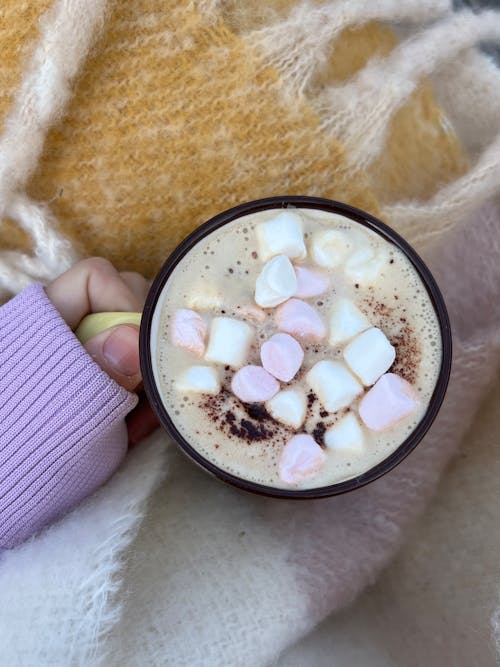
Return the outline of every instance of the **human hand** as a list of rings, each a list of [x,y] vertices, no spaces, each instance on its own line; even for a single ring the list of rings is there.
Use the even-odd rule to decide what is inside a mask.
[[[69,326],[74,330],[85,316],[92,313],[110,311],[136,312],[142,310],[149,287],[145,278],[138,273],[126,272],[118,272],[109,261],[103,258],[95,257],[79,262],[47,286],[45,290],[49,299]],[[139,392],[142,384],[139,356],[139,327],[127,324],[113,327],[93,337],[84,344],[85,349],[105,372],[126,390]],[[139,404],[127,418],[127,424],[130,446],[134,445],[152,432],[159,425],[143,393],[139,398]]]

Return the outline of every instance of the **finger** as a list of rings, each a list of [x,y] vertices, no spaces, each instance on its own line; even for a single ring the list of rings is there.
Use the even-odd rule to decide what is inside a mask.
[[[68,325],[74,329],[87,313],[111,311],[136,312],[142,309],[142,301],[123,279],[110,262],[102,258],[95,257],[79,262],[46,287],[47,295]]]
[[[141,382],[141,377],[139,353],[139,327],[132,325],[120,325],[107,330],[95,336],[85,343],[84,347],[100,367],[114,380],[128,391],[135,391]]]
[[[135,409],[127,416],[126,420],[128,432],[128,437],[129,447],[133,447],[139,443],[145,438],[155,431],[160,425],[158,420],[148,402],[145,393],[139,394],[139,402]]]
[[[144,306],[149,289],[150,286],[148,281],[140,274],[135,272],[120,272],[120,276],[125,283],[135,295],[141,304],[141,311]]]

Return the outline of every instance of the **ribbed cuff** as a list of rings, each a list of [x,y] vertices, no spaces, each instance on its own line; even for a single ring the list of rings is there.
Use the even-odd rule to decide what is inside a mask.
[[[127,441],[124,417],[137,404],[137,397],[118,385],[90,357],[51,303],[41,285],[35,283],[0,309],[0,548],[9,548],[18,544],[45,525],[66,513],[105,482],[121,462],[126,452]]]

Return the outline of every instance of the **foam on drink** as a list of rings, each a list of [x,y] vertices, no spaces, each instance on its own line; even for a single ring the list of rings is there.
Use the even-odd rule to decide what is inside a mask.
[[[274,307],[257,308],[254,300],[256,283],[265,265],[275,257],[272,242],[263,255],[263,229],[273,230],[272,222],[283,212],[275,208],[247,215],[223,226],[199,242],[177,265],[165,285],[153,319],[152,349],[156,381],[166,408],[178,431],[201,455],[220,468],[236,476],[275,488],[315,488],[343,481],[364,473],[385,459],[408,437],[424,415],[437,382],[441,363],[441,341],[439,324],[434,308],[418,274],[403,252],[374,232],[348,218],[317,209],[293,209],[294,224],[300,219],[308,256],[297,250],[291,264],[315,272],[330,286],[324,293],[300,299],[316,312],[328,332],[326,336],[295,336],[304,350],[304,362],[290,382],[280,381],[280,392],[268,401],[243,403],[230,388],[239,366],[261,366],[261,345],[280,332],[280,312],[288,316],[287,322],[301,316],[292,299]],[[369,385],[354,393],[347,406],[329,413],[321,396],[311,387],[311,369],[321,361],[335,362],[334,368],[348,368],[343,354],[352,339],[349,334],[379,328],[397,354],[388,371],[408,382],[418,399],[414,411],[385,431],[368,429],[359,413],[359,405],[370,389]],[[189,350],[172,344],[172,330],[176,312],[186,308],[195,309],[210,329],[215,318],[229,318],[251,324],[252,337],[245,337],[245,359],[234,350],[221,349],[230,361],[215,365],[222,389],[216,394],[181,391],[179,381],[190,367],[202,362]],[[280,461],[286,444],[299,434],[307,434],[323,449],[322,465],[313,475],[294,483],[279,478]],[[276,245],[276,253],[301,244],[295,233]],[[299,396],[305,396],[305,420],[301,414],[296,428],[287,411],[304,408]],[[330,323],[340,317],[345,326],[338,336],[330,334]],[[204,298],[201,290],[218,296],[217,300]],[[204,359],[203,364],[214,365],[213,359]],[[324,238],[324,252],[318,243]],[[362,353],[369,354],[372,343]],[[347,313],[345,321],[339,308]]]

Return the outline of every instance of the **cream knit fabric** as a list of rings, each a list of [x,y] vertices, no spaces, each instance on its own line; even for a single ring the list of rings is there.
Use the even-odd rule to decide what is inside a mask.
[[[126,576],[132,603],[126,605],[121,624],[114,631],[112,644],[113,666],[137,653],[148,664],[161,664],[160,655],[170,656],[175,665],[268,665],[285,648],[315,626],[326,614],[349,603],[384,568],[404,537],[406,527],[422,510],[424,503],[436,488],[441,474],[470,422],[479,396],[496,376],[500,347],[498,308],[491,308],[500,277],[496,264],[500,241],[496,213],[489,210],[475,220],[464,249],[461,234],[448,239],[449,245],[429,255],[446,292],[455,330],[455,363],[447,401],[431,433],[410,458],[390,474],[356,494],[308,504],[275,503],[235,493],[204,476],[176,455],[171,459],[170,482],[159,489],[152,500],[149,517],[138,536]],[[463,266],[474,264],[480,258],[481,268],[465,291],[459,279]],[[464,317],[464,306],[475,300],[477,310]],[[418,666],[421,649],[409,639]],[[394,632],[409,632],[392,620]],[[483,326],[476,327],[480,311]],[[489,572],[489,581],[495,580],[495,572]],[[489,282],[482,281],[484,274],[491,276]],[[483,614],[482,622],[488,625],[487,615]],[[489,628],[481,628],[487,637]]]
[[[71,0],[59,0],[43,18],[40,40],[24,78],[12,110],[7,119],[0,141],[0,215],[9,216],[31,235],[34,243],[34,255],[30,256],[14,251],[4,251],[0,253],[0,287],[14,293],[36,280],[44,281],[53,278],[71,266],[76,257],[68,242],[58,234],[54,221],[48,209],[30,200],[24,193],[27,182],[37,165],[45,140],[48,129],[63,112],[71,92],[71,85],[85,56],[90,48],[96,30],[103,20],[106,3],[100,0],[90,0],[86,2],[75,2]]]
[[[500,188],[499,72],[470,46],[480,40],[500,38],[500,17],[495,13],[448,15],[446,3],[384,0],[376,2],[307,3],[255,20],[233,11],[234,23],[241,22],[241,38],[257,52],[262,68],[271,65],[282,74],[279,92],[284,106],[306,97],[319,118],[322,133],[344,140],[349,169],[370,171],[384,149],[389,121],[412,92],[423,73],[437,75],[443,101],[470,151],[472,166],[462,177],[440,189],[429,201],[384,201],[384,216],[429,256],[450,307],[455,333],[455,363],[448,396],[435,426],[413,455],[390,474],[353,495],[301,504],[271,501],[242,494],[214,482],[180,457],[161,432],[146,446],[137,450],[112,482],[60,523],[1,559],[0,665],[167,665],[195,667],[269,665],[329,614],[351,602],[393,558],[409,527],[424,508],[472,419],[482,396],[495,379],[500,354],[499,269],[499,215],[492,200]],[[105,16],[106,3],[95,0],[58,0],[44,18],[40,37],[0,140],[0,207],[34,239],[33,255],[8,250],[0,252],[0,288],[15,293],[34,279],[49,280],[75,261],[76,253],[58,231],[49,208],[29,199],[24,188],[38,161],[48,128],[64,110],[73,80]],[[388,56],[372,60],[350,80],[323,87],[318,78],[333,42],[346,26],[354,27],[371,18],[415,23],[411,35]],[[230,3],[209,0],[191,3],[211,22],[228,10]],[[482,104],[471,104],[465,83]],[[491,594],[491,624],[497,618]]]
[[[500,386],[499,382],[476,417],[473,428],[469,431],[459,454],[440,483],[438,493],[429,510],[407,536],[402,551],[373,587],[369,589],[350,607],[339,614],[334,614],[307,638],[284,653],[278,667],[302,667],[307,664],[316,667],[412,667],[450,665],[457,666],[492,667],[497,664],[493,631],[490,620],[496,621],[496,635],[498,639],[498,612],[493,612],[499,603],[498,580],[498,556],[500,545],[498,526],[498,480],[500,473],[500,460],[498,449]]]

